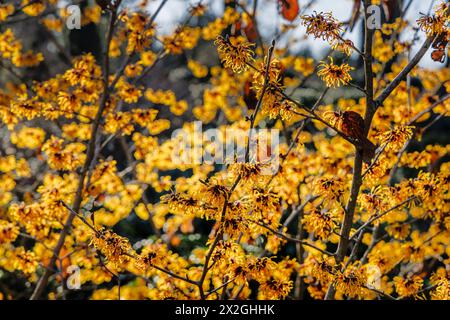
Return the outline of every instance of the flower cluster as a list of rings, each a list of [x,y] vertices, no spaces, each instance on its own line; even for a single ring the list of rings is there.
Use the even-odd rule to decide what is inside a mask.
[[[252,51],[253,44],[246,42],[245,38],[241,37],[232,37],[226,38],[219,36],[215,41],[219,55],[226,68],[231,68],[235,72],[243,72],[249,68],[248,64],[253,60],[253,49]]]
[[[434,61],[445,61],[449,36],[448,2],[442,0],[428,16],[394,17],[373,33],[372,53],[344,38],[344,25],[330,13],[316,13],[313,6],[302,6],[302,17],[296,22],[300,9],[297,1],[279,1],[281,19],[274,19],[276,34],[271,44],[262,25],[261,5],[250,8],[247,1],[225,1],[225,9],[219,17],[206,1],[193,4],[178,1],[184,16],[174,27],[162,28],[160,14],[170,15],[169,1],[160,1],[157,6],[148,6],[148,1],[83,1],[81,25],[86,38],[65,30],[69,13],[58,0],[24,0],[0,4],[0,234],[0,283],[0,299],[42,298],[119,299],[449,299],[450,229],[450,171],[448,135],[444,128],[450,112],[450,73],[447,65],[436,63],[431,69],[418,63],[424,50],[410,52],[418,40],[407,35],[412,27],[427,37]],[[295,50],[308,37],[328,42],[331,54],[319,60]],[[77,277],[83,289],[67,292],[67,282]],[[297,26],[306,28],[306,37],[298,37]],[[266,140],[262,130],[278,135]],[[79,268],[79,274],[70,273],[73,265]],[[261,153],[250,149],[255,144]],[[358,53],[359,63],[351,54]]]
[[[322,62],[319,64],[320,69],[317,74],[325,83],[327,87],[333,87],[333,88],[348,84],[352,79],[349,73],[353,68],[349,66],[349,65],[345,63],[341,65],[336,65],[330,56],[330,63]]]

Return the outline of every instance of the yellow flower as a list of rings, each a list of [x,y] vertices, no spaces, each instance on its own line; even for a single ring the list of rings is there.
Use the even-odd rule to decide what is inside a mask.
[[[142,65],[138,64],[130,64],[128,65],[127,65],[124,71],[125,75],[130,78],[136,77],[140,75],[142,73],[143,69]]]
[[[41,146],[45,138],[45,132],[42,128],[23,127],[20,131],[11,133],[11,142],[21,148],[35,149]]]
[[[85,8],[83,11],[82,20],[82,24],[84,25],[89,23],[93,23],[98,24],[100,21],[102,10],[100,6],[96,5],[92,6],[90,6]]]
[[[331,212],[324,211],[319,208],[314,208],[310,211],[305,213],[303,220],[305,228],[308,232],[312,232],[320,239],[327,239],[331,234],[335,225],[335,218]]]
[[[44,0],[22,0],[23,12],[31,16],[36,16],[40,14],[45,10],[46,6]]]
[[[283,280],[271,279],[262,283],[259,289],[259,299],[277,300],[281,299],[287,296],[293,287],[293,282],[288,280]]]
[[[153,121],[154,121],[158,113],[158,110],[154,109],[133,109],[132,112],[132,116],[134,121],[141,126],[145,127],[147,125]]]
[[[60,110],[64,112],[66,116],[70,116],[74,111],[78,111],[81,106],[81,102],[79,98],[79,96],[74,93],[64,92],[60,92],[57,99]]]
[[[157,119],[147,124],[146,127],[150,134],[152,135],[156,135],[170,128],[170,121],[167,119]]]
[[[422,278],[416,275],[413,275],[406,278],[403,278],[398,276],[394,277],[394,282],[396,290],[401,297],[407,297],[416,296],[419,290],[422,288],[423,280]]]
[[[36,54],[31,51],[29,51],[22,53],[18,53],[12,56],[11,62],[16,66],[19,67],[30,67],[38,65],[38,64],[44,60],[42,53],[36,53]]]
[[[127,54],[130,55],[134,52],[141,52],[150,45],[150,42],[151,38],[154,34],[154,30],[152,29],[147,29],[147,30],[140,32],[142,31],[132,30],[128,36],[128,44],[126,50]]]
[[[147,67],[151,66],[156,60],[156,54],[150,51],[145,51],[141,53],[141,61],[142,65],[146,66]]]
[[[19,227],[15,224],[2,219],[0,219],[0,243],[3,244],[8,244],[14,241],[17,237],[19,233]]]
[[[17,247],[13,252],[13,261],[15,269],[19,270],[23,272],[28,275],[28,274],[32,274],[36,269],[38,265],[37,257],[36,256],[34,252],[25,250],[24,247]]]
[[[0,22],[3,21],[5,21],[8,16],[14,13],[15,9],[13,4],[0,4]]]
[[[362,292],[363,286],[366,282],[366,278],[361,268],[355,265],[355,266],[348,266],[344,272],[338,271],[334,279],[333,283],[337,291],[352,298],[358,296],[360,296]]]
[[[225,38],[219,35],[215,41],[220,58],[222,62],[226,68],[231,68],[235,73],[240,73],[248,69],[248,63],[252,62],[254,54],[252,48],[254,44],[246,42],[244,38],[240,36],[238,37],[229,37]]]
[[[41,103],[40,103],[34,99],[33,98],[29,99],[26,94],[20,97],[15,101],[11,104],[11,111],[16,115],[20,117],[24,117],[30,120],[38,116],[40,112],[41,107]]]
[[[22,51],[22,46],[21,42],[16,39],[14,34],[12,30],[8,28],[2,33],[0,33],[0,54],[3,58],[10,59],[15,55],[20,54],[21,49]]]
[[[320,78],[324,81],[327,87],[331,87],[335,88],[344,85],[348,84],[352,79],[349,73],[354,68],[345,63],[341,65],[334,64],[332,57],[329,57],[331,63],[327,63],[323,61],[318,65],[320,69],[317,73]]]
[[[131,245],[127,239],[120,236],[108,229],[104,229],[95,233],[93,232],[91,243],[93,245],[111,262],[117,267],[119,267],[130,260]]]
[[[132,118],[132,114],[128,112],[118,112],[116,113],[111,113],[107,115],[105,122],[105,128],[104,126],[105,131],[112,134],[116,134],[120,132],[121,135],[129,135],[133,132],[134,128],[133,124],[131,122]]]
[[[200,36],[200,29],[191,27],[181,27],[175,30],[174,34],[163,37],[162,41],[167,52],[174,54],[180,54],[186,49],[192,49],[195,47]]]
[[[206,77],[208,74],[208,68],[202,65],[196,61],[189,59],[188,62],[188,67],[191,71],[195,77],[200,78]]]
[[[64,73],[63,78],[67,81],[73,86],[80,85],[85,85],[89,84],[92,79],[96,78],[100,78],[101,72],[100,67],[96,64],[94,56],[90,53],[89,53],[75,59],[74,58],[73,68],[69,69]]]
[[[326,41],[331,45],[333,50],[337,50],[349,56],[351,55],[353,48],[353,43],[349,40],[345,40],[340,36],[343,30],[342,23],[338,21],[332,16],[331,12],[327,13],[319,12],[321,13],[314,12],[314,14],[301,16],[301,24],[306,26],[306,32],[308,35],[312,35],[316,38],[320,38]]]
[[[314,72],[315,68],[314,67],[314,59],[312,58],[299,57],[295,59],[294,64],[294,70],[298,72],[300,72],[306,77],[310,75]]]
[[[422,15],[422,17],[417,20],[417,22],[421,30],[425,32],[429,36],[435,36],[442,33],[446,31],[448,21],[447,14],[448,4],[442,3],[441,6],[441,10],[436,12],[436,15]]]
[[[401,126],[389,131],[380,133],[376,136],[380,141],[382,145],[386,144],[386,150],[396,152],[400,151],[406,142],[408,140],[412,137],[413,133],[413,127],[409,126]]]
[[[449,300],[450,298],[450,273],[443,268],[439,268],[430,278],[430,282],[435,286],[436,286],[434,290],[431,292],[431,296],[433,300]]]
[[[43,21],[42,22],[45,26],[48,29],[52,31],[61,32],[63,27],[63,22],[61,19],[55,18],[45,18],[41,20]]]
[[[230,172],[234,174],[236,176],[241,176],[242,179],[247,182],[257,182],[261,177],[261,173],[264,168],[264,164],[260,163],[261,162],[257,162],[255,163],[239,163],[231,164],[230,167]]]
[[[86,148],[84,144],[78,143],[74,143],[68,144],[64,147],[64,141],[54,136],[47,140],[42,147],[42,149],[48,156],[48,161],[49,165],[52,169],[59,170],[73,170],[80,166],[84,163],[85,155],[83,152]]]
[[[127,82],[122,78],[121,78],[116,85],[118,96],[122,99],[127,103],[136,103],[138,100],[142,95],[142,91],[138,88],[131,84]]]
[[[403,240],[406,239],[410,232],[410,225],[406,224],[393,224],[386,227],[386,229],[387,233],[393,237],[395,239]]]
[[[333,17],[331,13],[325,13],[321,12],[319,13],[315,12],[311,15],[305,15],[301,17],[302,21],[302,25],[306,26],[306,33],[311,34],[316,38],[321,38],[328,41],[333,40],[342,32],[342,24]]]
[[[180,194],[171,193],[161,197],[161,203],[168,203],[169,208],[173,213],[190,215],[194,216],[196,214],[201,213],[201,206],[200,202],[192,197]]]
[[[325,197],[331,200],[335,200],[340,201],[346,189],[344,182],[341,178],[337,177],[326,177],[317,179],[314,183],[314,189],[317,194]]]

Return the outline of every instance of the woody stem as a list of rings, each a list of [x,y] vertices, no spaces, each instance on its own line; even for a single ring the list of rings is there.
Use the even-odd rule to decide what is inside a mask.
[[[340,238],[335,258],[337,263],[341,263],[345,257],[350,243],[349,236],[351,230],[358,197],[362,183],[363,156],[361,148],[356,147],[356,150],[354,162],[352,182],[349,199],[345,208],[344,219],[341,227]],[[364,121],[365,123],[364,135],[366,138],[375,112],[375,105],[373,95],[372,46],[373,42],[373,30],[368,27],[368,8],[371,4],[371,0],[366,0],[364,3],[364,18],[365,28],[364,51],[365,90],[366,94],[366,108]],[[328,289],[325,298],[327,300],[333,300],[335,293],[335,287],[331,284]]]
[[[103,72],[103,91],[99,107],[95,118],[91,128],[91,137],[89,142],[85,161],[78,180],[78,187],[76,192],[72,211],[70,211],[67,219],[61,232],[57,243],[53,250],[53,254],[44,273],[39,280],[30,299],[31,300],[35,300],[40,298],[45,288],[52,273],[50,269],[55,263],[63,246],[64,246],[65,240],[73,221],[80,209],[83,198],[84,181],[93,160],[95,152],[97,135],[102,115],[105,108],[107,99],[109,94],[108,86],[109,72],[110,68],[109,59],[109,49],[114,30],[114,26],[117,16],[117,8],[120,4],[121,0],[119,0],[116,6],[116,9],[112,10],[108,29],[106,45],[104,53]]]

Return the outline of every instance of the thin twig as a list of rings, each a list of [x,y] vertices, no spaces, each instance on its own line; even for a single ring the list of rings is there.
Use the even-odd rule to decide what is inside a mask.
[[[419,62],[428,50],[433,42],[435,37],[427,37],[427,38],[420,49],[416,54],[398,75],[394,79],[382,92],[375,100],[376,107],[381,106],[386,99],[397,87],[406,77],[411,71]]]
[[[118,0],[115,4],[115,8],[111,11],[109,26],[106,38],[106,45],[103,53],[104,57],[103,74],[103,91],[99,107],[91,129],[91,137],[88,146],[85,163],[84,164],[80,176],[79,174],[78,187],[75,196],[73,207],[73,211],[69,215],[60,234],[58,241],[53,251],[53,255],[48,264],[50,267],[54,265],[65,242],[66,237],[74,219],[76,216],[73,212],[77,213],[80,209],[83,198],[84,181],[90,167],[95,153],[95,148],[97,135],[103,113],[109,93],[108,87],[109,71],[109,49],[114,31],[114,26],[117,16],[117,9],[122,0]],[[40,298],[48,282],[51,272],[47,269],[39,280],[29,300],[35,300]]]
[[[416,196],[412,196],[391,208],[387,210],[380,214],[376,215],[370,219],[359,228],[355,231],[355,233],[350,237],[350,241],[351,240],[368,226],[377,220],[381,219],[382,217],[391,212],[399,208],[413,200],[417,198]]]
[[[285,240],[294,242],[299,243],[303,245],[308,246],[324,254],[331,256],[335,255],[334,254],[325,250],[321,249],[316,246],[311,244],[307,241],[298,239],[286,234],[273,229],[265,224],[253,220],[247,219],[247,221],[254,223],[270,231],[275,235]]]

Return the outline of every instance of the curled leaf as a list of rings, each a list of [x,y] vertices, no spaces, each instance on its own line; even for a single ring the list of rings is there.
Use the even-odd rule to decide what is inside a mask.
[[[299,13],[299,7],[298,0],[279,0],[279,3],[281,7],[281,13],[283,17],[287,20],[291,21],[295,20],[295,19]]]

